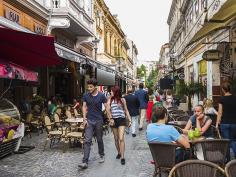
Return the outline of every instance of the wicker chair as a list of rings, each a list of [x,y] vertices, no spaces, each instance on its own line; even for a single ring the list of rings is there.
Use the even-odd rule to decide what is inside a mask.
[[[236,177],[236,159],[234,160],[233,160],[227,163],[225,167],[225,172],[227,177]]]
[[[163,171],[167,171],[171,169],[176,163],[176,149],[178,146],[178,145],[171,143],[152,142],[151,142],[148,143],[154,162],[155,160],[155,168],[153,176],[157,176],[158,173],[160,177],[161,177],[162,170]]]
[[[225,139],[207,139],[203,140],[197,141],[194,143],[194,146],[201,145],[203,153],[203,156],[204,160],[212,162],[223,166],[225,163],[225,162],[227,151],[229,147],[229,140]]]
[[[68,140],[71,146],[71,141],[74,140],[74,143],[76,141],[81,143],[83,149],[84,141],[84,129],[81,130],[81,126],[76,125],[78,126],[76,127],[74,126],[70,126],[66,128],[65,133],[65,139],[63,151],[64,153],[66,150],[66,145],[68,142]]]
[[[45,116],[45,126],[47,133],[47,138],[44,146],[44,150],[45,150],[47,143],[48,140],[50,140],[50,148],[54,145],[56,138],[58,141],[66,134],[63,132],[63,128],[61,127],[60,126],[60,130],[54,130],[54,124],[52,123],[51,122],[49,117],[47,116]]]
[[[219,139],[221,139],[221,135],[219,129],[212,125],[211,124],[211,128],[210,126],[212,134],[214,138]]]
[[[68,119],[71,119],[72,117],[72,112],[71,114],[70,110],[66,110],[65,114]]]
[[[224,174],[224,170],[222,168],[215,164],[211,162],[199,160],[188,160],[178,164],[173,167],[169,174],[169,177],[214,177],[218,176],[219,172],[221,174]]]
[[[188,121],[190,117],[185,115],[179,115],[181,116],[177,116],[175,119],[178,121]]]

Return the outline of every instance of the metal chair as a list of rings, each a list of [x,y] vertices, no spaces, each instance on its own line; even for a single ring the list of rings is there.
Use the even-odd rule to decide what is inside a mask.
[[[214,177],[218,176],[219,172],[221,174],[224,174],[224,170],[222,168],[215,164],[211,162],[199,160],[186,160],[188,161],[184,161],[174,166],[171,170],[168,177]]]
[[[225,169],[226,177],[236,177],[236,159],[234,160],[233,160],[227,163],[225,167]]]
[[[204,160],[212,162],[223,166],[225,163],[225,162],[227,151],[229,147],[229,140],[225,139],[207,139],[203,140],[195,141],[194,146],[201,145],[203,153],[203,156]]]
[[[161,177],[162,170],[163,171],[167,171],[171,169],[176,163],[176,149],[178,146],[177,144],[169,143],[154,142],[150,142],[148,143],[154,162],[155,160],[155,169],[153,175],[153,176],[157,176],[158,173],[160,177]]]

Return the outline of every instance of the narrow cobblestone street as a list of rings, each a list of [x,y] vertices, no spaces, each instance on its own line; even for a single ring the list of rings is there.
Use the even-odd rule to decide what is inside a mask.
[[[108,135],[104,136],[105,151],[106,155],[104,164],[99,164],[98,161],[97,144],[94,143],[91,150],[91,154],[89,164],[89,168],[85,170],[78,169],[78,163],[81,162],[82,156],[82,151],[80,147],[70,148],[64,153],[62,151],[63,144],[59,144],[50,149],[48,145],[45,151],[43,151],[43,147],[45,140],[45,133],[38,136],[34,133],[32,138],[25,137],[23,144],[26,145],[34,145],[36,148],[24,154],[16,154],[6,157],[0,161],[0,176],[3,177],[69,177],[147,177],[152,176],[153,170],[153,165],[150,164],[151,156],[145,137],[145,131],[141,131],[134,139],[131,135],[126,135],[126,165],[124,166],[120,165],[120,160],[114,159],[117,153],[115,149],[113,137],[111,131]]]

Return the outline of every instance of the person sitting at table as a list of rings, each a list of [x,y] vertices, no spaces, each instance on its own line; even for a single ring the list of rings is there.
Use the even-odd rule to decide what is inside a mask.
[[[197,128],[199,129],[202,136],[207,137],[211,137],[212,135],[212,133],[210,127],[212,123],[212,121],[209,117],[204,114],[204,107],[201,105],[197,105],[194,109],[194,115],[190,117],[190,118],[187,123],[183,131],[184,134],[188,134],[188,131],[192,129]]]
[[[179,144],[185,148],[187,149],[190,148],[190,145],[187,139],[183,136],[171,125],[166,125],[167,119],[167,109],[163,107],[157,107],[154,112],[154,114],[152,117],[152,123],[148,125],[146,133],[148,143],[149,142],[160,142],[175,143]],[[178,148],[176,152],[176,161],[179,162],[184,160],[188,158],[185,156],[189,156],[182,149]]]

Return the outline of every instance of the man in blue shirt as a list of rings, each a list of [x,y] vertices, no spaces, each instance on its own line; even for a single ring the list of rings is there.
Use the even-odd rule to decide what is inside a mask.
[[[103,103],[107,111],[107,106],[106,102],[107,102],[105,95],[97,90],[96,85],[97,87],[97,80],[95,79],[91,79],[87,81],[88,87],[88,93],[83,96],[83,105],[82,109],[83,113],[83,123],[85,127],[84,153],[83,161],[79,166],[80,168],[85,169],[88,167],[88,161],[90,152],[90,148],[92,143],[92,139],[93,135],[95,135],[97,140],[99,153],[100,157],[99,163],[103,163],[105,159],[104,158],[104,146],[102,137],[103,131],[103,118],[102,105]]]
[[[187,139],[178,132],[173,126],[165,124],[168,118],[167,117],[167,112],[166,108],[162,107],[158,107],[154,112],[154,116],[152,117],[152,121],[153,123],[148,125],[146,134],[148,143],[149,142],[155,142],[178,143],[186,148],[190,148],[190,145]],[[177,156],[181,156],[183,157],[182,151],[180,152],[177,151]],[[180,157],[177,157],[177,159],[180,159]],[[176,160],[179,161],[181,160]]]
[[[141,83],[139,85],[139,90],[136,91],[135,94],[138,98],[140,103],[140,108],[139,106],[140,112],[139,128],[140,132],[143,128],[144,119],[145,121],[146,119],[146,113],[148,101],[149,100],[147,91],[144,90],[143,87],[144,89],[144,85],[145,84]]]

